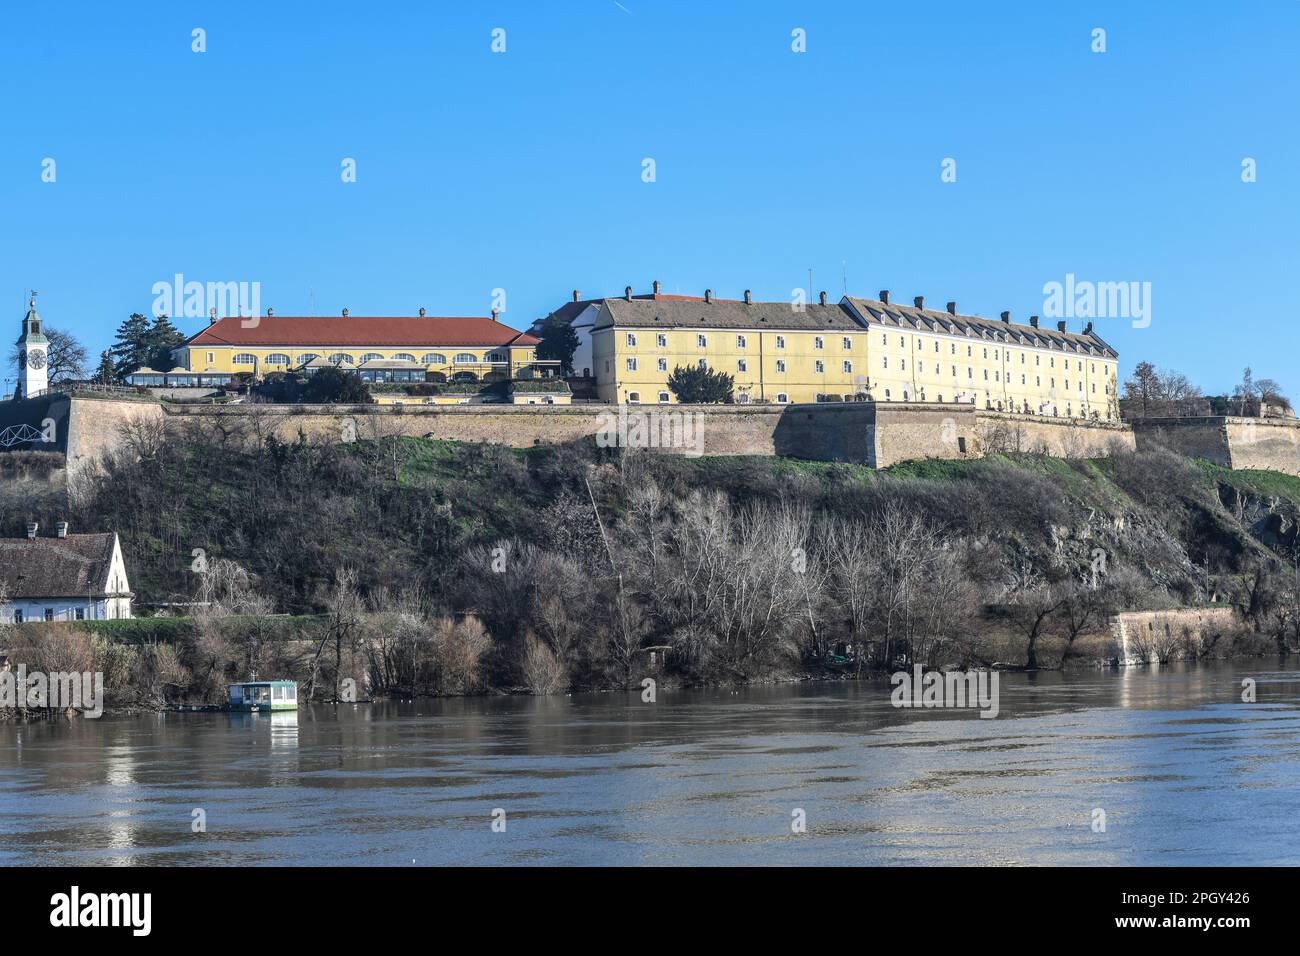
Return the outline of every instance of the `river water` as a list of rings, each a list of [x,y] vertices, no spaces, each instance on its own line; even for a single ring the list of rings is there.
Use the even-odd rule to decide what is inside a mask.
[[[0,864],[416,864],[1136,864],[1171,865],[1296,864],[1300,857],[1300,672],[1268,662],[1001,676],[999,716],[981,720],[975,711],[895,710],[887,681],[807,683],[737,690],[662,692],[649,704],[637,693],[544,698],[499,698],[320,707],[285,715],[181,714],[0,726]],[[1256,680],[1256,703],[1242,702],[1242,679]],[[504,811],[504,830],[493,828],[495,810]],[[792,832],[802,810],[807,832]],[[194,832],[199,809],[207,831]]]

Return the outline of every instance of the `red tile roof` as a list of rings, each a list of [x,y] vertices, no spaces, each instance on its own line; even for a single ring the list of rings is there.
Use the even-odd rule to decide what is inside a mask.
[[[378,317],[348,316],[306,317],[277,315],[252,318],[230,317],[222,318],[187,340],[188,346],[306,346],[375,347],[530,346],[541,340],[487,317]]]

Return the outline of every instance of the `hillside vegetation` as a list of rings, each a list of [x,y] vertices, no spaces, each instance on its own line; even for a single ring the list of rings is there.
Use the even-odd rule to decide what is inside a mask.
[[[1297,648],[1296,524],[1300,511],[1300,479],[1264,472],[1229,472],[1158,449],[1081,462],[1029,456],[910,463],[879,472],[862,466],[764,458],[689,458],[598,450],[589,442],[527,450],[406,438],[339,444],[244,442],[196,431],[182,441],[140,434],[100,469],[71,519],[78,530],[118,530],[140,604],[201,601],[203,609],[182,635],[162,639],[176,650],[168,698],[210,695],[221,679],[271,667],[295,673],[327,697],[350,675],[374,693],[467,693],[502,687],[544,692],[628,685],[648,671],[648,648],[667,648],[665,677],[688,682],[743,681],[822,672],[830,656],[853,645],[852,671],[893,666],[900,658],[936,665],[1001,662],[1048,667],[1114,653],[1103,634],[1114,611],[1229,602],[1242,608],[1246,632],[1215,644],[1217,654]],[[0,532],[17,535],[32,517],[46,525],[68,516],[53,493],[44,500],[30,495],[0,501]],[[248,622],[270,613],[316,616],[296,630],[249,634]]]

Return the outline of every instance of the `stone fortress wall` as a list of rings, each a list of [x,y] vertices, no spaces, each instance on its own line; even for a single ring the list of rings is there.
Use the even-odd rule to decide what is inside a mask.
[[[1250,418],[1227,416],[1205,416],[1201,417],[1142,419],[1132,423],[1138,444],[1159,444],[1190,457],[1198,457],[1234,470],[1257,469],[1271,470],[1300,476],[1300,421],[1290,418]]]
[[[128,429],[178,435],[189,428],[217,429],[231,435],[274,436],[284,441],[348,441],[400,436],[494,443],[521,449],[594,437],[665,453],[730,456],[783,456],[858,463],[880,468],[916,459],[971,459],[995,452],[1036,452],[1062,457],[1102,457],[1114,447],[1134,448],[1135,436],[1130,428],[978,410],[969,405],[926,403],[846,403],[704,406],[613,405],[527,406],[499,405],[423,406],[164,405],[157,402],[118,398],[57,395],[25,402],[0,403],[0,422],[54,422],[55,441],[39,449],[63,453],[71,491],[97,459],[123,444]]]

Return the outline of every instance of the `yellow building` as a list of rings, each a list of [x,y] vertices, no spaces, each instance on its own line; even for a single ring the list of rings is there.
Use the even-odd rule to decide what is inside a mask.
[[[868,397],[868,329],[856,322],[849,311],[836,304],[803,304],[754,302],[747,291],[744,300],[719,300],[708,293],[702,298],[664,295],[636,298],[628,292],[624,297],[604,299],[591,331],[592,351],[598,398],[612,403],[672,403],[676,400],[665,384],[675,367],[701,365],[733,376],[735,402],[813,403],[831,394],[843,402]]]
[[[674,403],[666,379],[677,366],[703,365],[733,375],[735,401],[785,403],[848,401],[963,403],[981,408],[1047,416],[1118,422],[1117,353],[1088,326],[1080,333],[1040,328],[1036,316],[1029,325],[1012,324],[1008,313],[999,321],[957,314],[954,302],[945,313],[925,309],[921,299],[906,308],[889,302],[887,291],[877,300],[849,297],[830,305],[822,292],[817,304],[754,302],[748,291],[743,300],[657,295],[633,298],[629,289],[623,297],[603,299],[590,336],[598,397],[610,403]]]
[[[960,402],[985,409],[1055,417],[1080,418],[1118,422],[1117,352],[1096,334],[1089,322],[1081,333],[1067,332],[1063,321],[1053,329],[1043,328],[1035,315],[1029,325],[1013,324],[1005,311],[999,321],[958,314],[955,301],[942,312],[927,309],[919,296],[911,307],[890,303],[887,290],[876,300],[845,296],[841,303],[864,326],[872,330],[869,342],[871,394],[878,401]]]
[[[422,315],[411,317],[365,317],[348,315],[324,317],[276,316],[269,311],[267,316],[221,318],[171,352],[177,367],[197,373],[250,373],[256,376],[324,363],[350,370],[374,368],[377,381],[481,382],[545,377],[555,373],[557,362],[536,359],[537,338],[507,326],[493,317],[437,317]]]

